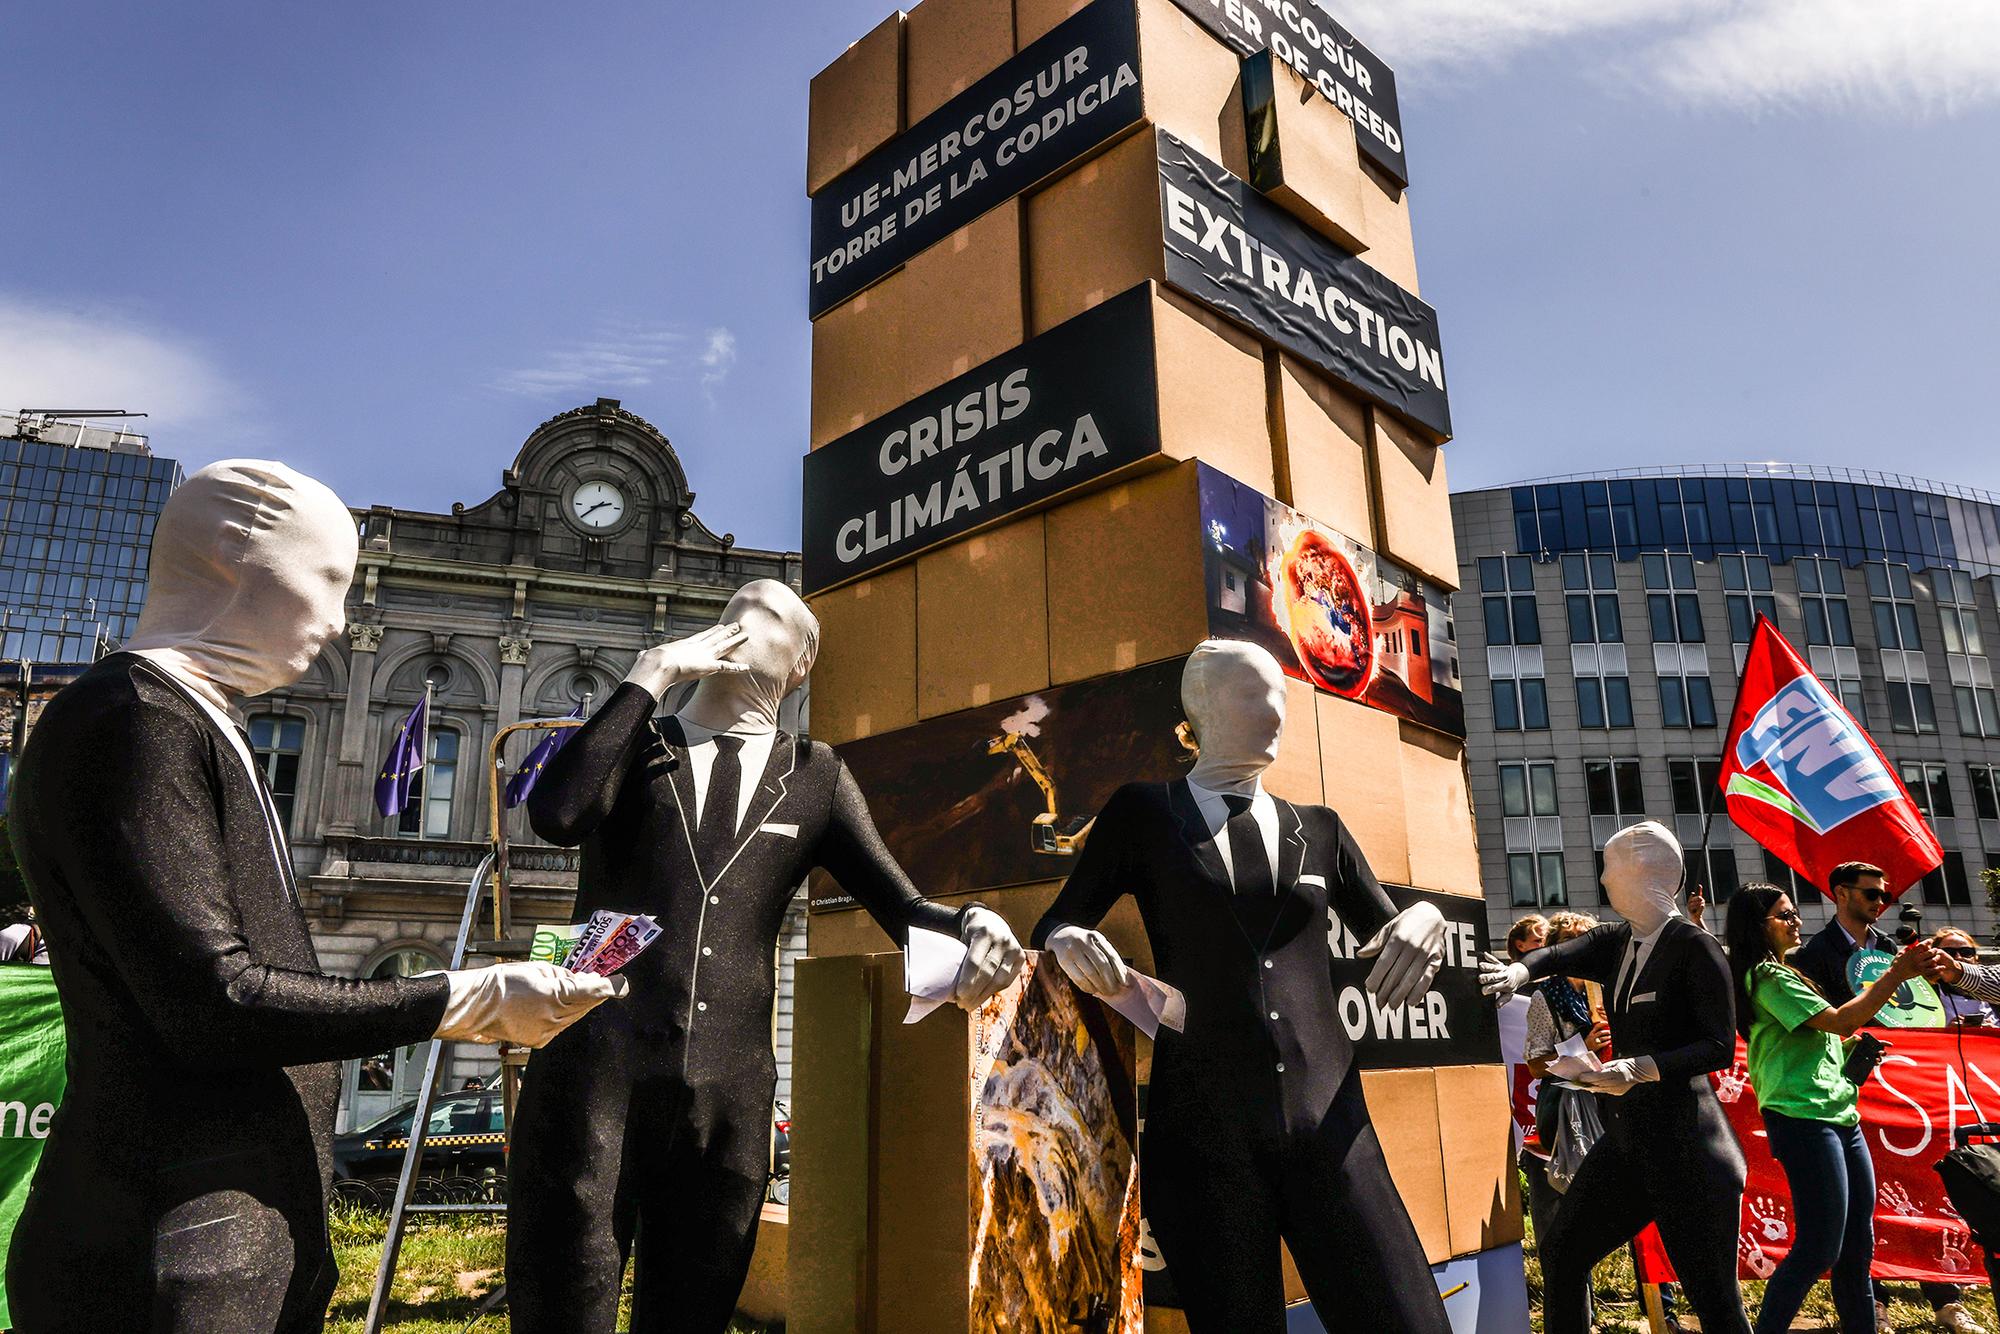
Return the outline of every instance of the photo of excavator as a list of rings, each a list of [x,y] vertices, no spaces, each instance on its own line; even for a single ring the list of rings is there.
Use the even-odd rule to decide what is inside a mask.
[[[1037,854],[1073,857],[1085,844],[1096,817],[1073,816],[1066,819],[1061,816],[1056,784],[1031,747],[1025,732],[1008,731],[987,741],[986,752],[991,755],[1009,754],[1041,791],[1048,809],[1034,818],[1030,831],[1030,845]]]

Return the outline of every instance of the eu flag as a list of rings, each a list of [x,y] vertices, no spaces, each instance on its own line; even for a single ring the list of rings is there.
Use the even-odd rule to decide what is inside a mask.
[[[427,751],[427,715],[428,697],[420,701],[399,727],[375,784],[375,804],[384,817],[398,815],[409,805],[413,780],[423,770]]]
[[[561,728],[553,730],[531,750],[522,765],[510,779],[505,790],[504,805],[509,809],[519,806],[528,798],[545,767],[579,728]],[[584,718],[584,706],[580,702],[567,718],[580,719]]]

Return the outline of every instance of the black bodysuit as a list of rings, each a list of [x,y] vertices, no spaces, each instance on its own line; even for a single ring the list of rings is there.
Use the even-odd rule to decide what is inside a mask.
[[[960,914],[922,899],[883,846],[852,774],[828,746],[778,735],[763,775],[743,774],[758,789],[728,849],[700,865],[695,854],[695,787],[683,733],[672,719],[655,722],[652,694],[625,684],[552,761],[529,802],[535,832],[553,843],[584,848],[575,921],[600,908],[654,914],[665,929],[656,943],[624,970],[632,991],[623,1002],[596,1009],[532,1058],[523,1083],[510,1169],[508,1280],[513,1328],[520,1334],[608,1334],[614,1328],[624,1261],[638,1239],[632,1331],[718,1334],[727,1327],[747,1272],[767,1179],[775,1064],[771,1043],[775,948],[787,907],[810,870],[823,867],[900,942],[913,923],[957,936]]]
[[[12,793],[12,837],[48,947],[68,1036],[68,1084],[10,1249],[7,1289],[20,1333],[299,1334],[320,1329],[336,1278],[327,1232],[331,1135],[340,1084],[336,1062],[427,1039],[441,1022],[449,988],[443,977],[359,981],[322,975],[287,864],[275,854],[264,802],[232,744],[180,685],[134,654],[109,656],[49,703],[25,750]]]
[[[1074,872],[1032,936],[1038,948],[1059,925],[1094,927],[1124,893],[1138,902],[1161,978],[1186,994],[1186,1031],[1159,1031],[1140,1158],[1143,1206],[1195,1334],[1279,1334],[1285,1323],[1279,1240],[1287,1243],[1325,1329],[1376,1334],[1447,1334],[1449,1326],[1420,1241],[1393,1183],[1369,1118],[1332,980],[1331,915],[1365,941],[1396,912],[1334,811],[1276,801],[1280,830],[1276,892],[1237,893],[1186,782],[1126,785],[1105,806]]]

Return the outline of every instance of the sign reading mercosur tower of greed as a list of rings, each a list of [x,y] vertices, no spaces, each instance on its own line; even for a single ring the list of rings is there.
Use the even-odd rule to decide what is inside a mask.
[[[1132,126],[1142,116],[1136,10],[1129,4],[1091,4],[821,190],[812,200],[812,258],[808,309],[814,318],[859,292],[929,246]]]

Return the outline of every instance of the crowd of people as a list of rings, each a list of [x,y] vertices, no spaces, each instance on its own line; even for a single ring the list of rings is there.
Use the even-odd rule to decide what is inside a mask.
[[[1977,941],[1955,926],[1921,934],[1921,909],[1905,907],[1895,937],[1877,926],[1893,897],[1879,866],[1846,862],[1830,874],[1834,918],[1807,939],[1800,909],[1783,886],[1748,883],[1727,899],[1721,941],[1714,940],[1701,887],[1689,891],[1687,912],[1658,900],[1659,879],[1680,850],[1664,827],[1648,823],[1622,832],[1606,849],[1606,892],[1629,921],[1605,926],[1580,911],[1525,915],[1507,933],[1505,959],[1489,962],[1484,981],[1492,995],[1529,994],[1522,1061],[1539,1084],[1534,1135],[1521,1150],[1530,1221],[1542,1248],[1549,1332],[1588,1328],[1588,1266],[1654,1220],[1705,1328],[1787,1332],[1814,1284],[1826,1275],[1843,1334],[1888,1328],[1888,1294],[1872,1276],[1877,1175],[1860,1126],[1859,1091],[1889,1046],[1865,1030],[1906,983],[1919,978],[1936,987],[1949,1023],[1972,1028],[1996,1023],[2000,968],[1979,964]],[[1791,1248],[1770,1274],[1753,1325],[1734,1279],[1734,1217],[1743,1195],[1743,1155],[1706,1091],[1709,1071],[1730,1068],[1738,1036],[1771,1155],[1783,1170],[1792,1200]],[[1728,1237],[1673,1203],[1672,1196],[1621,1200],[1592,1183],[1630,1165],[1597,1162],[1634,1146],[1635,1130],[1662,1128],[1676,1106],[1688,1143],[1653,1142],[1695,1175],[1653,1169],[1652,1178],[1689,1186],[1709,1175],[1730,1221]],[[1920,1284],[1939,1330],[1985,1334],[1954,1284]],[[1586,1069],[1621,1062],[1652,1063],[1655,1080],[1601,1081]],[[1651,969],[1645,956],[1676,935],[1683,967]],[[1652,867],[1652,901],[1632,898],[1635,868]],[[1662,1291],[1668,1327],[1676,1329],[1674,1289]],[[1733,1017],[1724,1043],[1712,1019],[1718,1011]],[[1623,1097],[1643,1082],[1652,1096]],[[1851,967],[1863,950],[1874,967]]]

